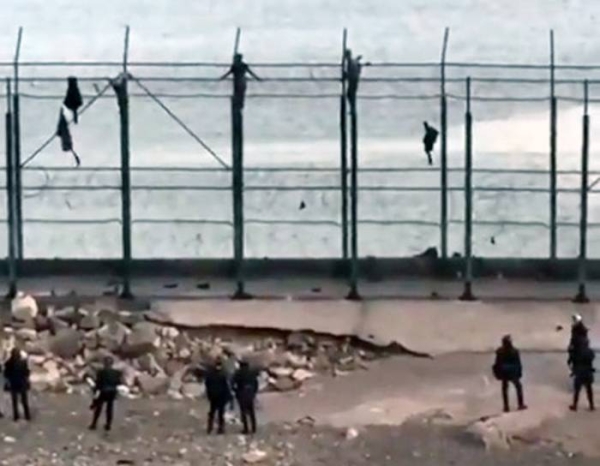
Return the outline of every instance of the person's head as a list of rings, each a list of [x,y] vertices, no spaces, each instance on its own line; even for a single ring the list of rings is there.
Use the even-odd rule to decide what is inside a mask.
[[[573,314],[572,317],[572,322],[573,324],[577,324],[582,322],[582,316],[578,314]]]
[[[240,368],[245,369],[249,368],[249,363],[247,359],[243,358],[240,361]]]
[[[19,348],[15,347],[11,350],[10,357],[12,359],[21,359],[21,352]]]
[[[221,357],[215,359],[214,364],[215,369],[220,370],[223,368],[223,361]]]
[[[240,53],[236,53],[234,56],[234,62],[235,64],[239,64],[242,63],[243,59],[243,55]]]
[[[105,368],[112,368],[114,364],[114,361],[112,357],[108,356],[106,357],[105,357],[103,362]]]
[[[512,347],[512,339],[511,335],[504,335],[502,339],[502,346],[506,348],[508,348]]]

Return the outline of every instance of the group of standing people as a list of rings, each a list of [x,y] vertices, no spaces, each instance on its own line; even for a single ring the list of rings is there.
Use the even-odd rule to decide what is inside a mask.
[[[593,387],[595,370],[594,365],[595,354],[591,347],[587,329],[580,315],[576,314],[572,318],[571,336],[568,348],[568,357],[567,364],[570,370],[570,374],[573,379],[573,400],[570,409],[577,412],[581,390],[585,388],[590,411],[595,411]],[[504,411],[509,413],[510,409],[508,391],[511,384],[515,387],[517,398],[518,409],[523,410],[527,409],[524,399],[522,382],[523,368],[519,350],[514,346],[510,334],[503,337],[501,346],[497,349],[495,361],[492,367],[493,374],[502,384],[502,398]]]

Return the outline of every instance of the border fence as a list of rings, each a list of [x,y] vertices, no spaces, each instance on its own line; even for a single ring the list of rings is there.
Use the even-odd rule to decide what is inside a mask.
[[[24,247],[24,230],[27,225],[62,225],[119,224],[122,253],[118,258],[97,257],[87,263],[111,263],[123,279],[122,297],[132,297],[131,277],[148,262],[134,257],[133,229],[143,224],[152,228],[165,224],[188,224],[196,231],[211,223],[230,232],[217,234],[231,240],[232,256],[219,258],[237,282],[235,298],[249,298],[245,283],[256,259],[247,258],[245,227],[254,224],[333,227],[337,233],[340,255],[321,259],[298,256],[296,263],[328,263],[349,282],[349,299],[360,299],[359,281],[374,260],[382,271],[417,273],[424,262],[432,266],[426,270],[446,276],[460,272],[464,280],[463,300],[474,299],[473,277],[487,272],[522,267],[526,274],[542,270],[553,276],[576,274],[578,285],[575,301],[587,302],[586,281],[598,268],[588,254],[588,229],[599,227],[600,223],[588,222],[588,196],[600,192],[596,186],[600,173],[590,169],[590,104],[599,102],[592,97],[600,65],[563,65],[555,63],[554,38],[550,31],[549,60],[544,64],[462,63],[447,61],[449,30],[444,33],[439,63],[367,63],[369,74],[360,78],[361,89],[354,100],[349,95],[348,55],[353,60],[347,33],[343,33],[339,63],[251,63],[262,81],[276,85],[285,92],[245,92],[234,72],[232,93],[222,94],[211,87],[232,64],[189,62],[134,62],[129,60],[129,31],[127,27],[122,60],[113,62],[27,62],[20,59],[23,30],[19,29],[14,61],[0,64],[0,76],[4,74],[5,90],[0,94],[5,102],[5,171],[7,250],[5,265],[11,297],[18,291],[18,278],[44,263],[29,257]],[[31,153],[23,151],[23,140],[28,126],[36,124],[35,118],[22,118],[24,100],[61,100],[63,94],[23,92],[23,83],[63,83],[75,70],[81,71],[80,81],[101,82],[95,95],[87,95],[78,115],[82,116],[102,100],[118,101],[119,166],[72,167],[33,165],[36,159],[58,135],[53,132]],[[244,99],[251,101],[277,99],[332,101],[338,106],[338,164],[327,168],[245,166]],[[439,119],[439,167],[361,166],[360,130],[362,121],[359,103],[390,101],[408,106],[424,99],[436,106]],[[548,112],[547,169],[476,166],[474,124],[478,117],[477,105],[499,102],[544,105]],[[215,167],[131,166],[130,101],[146,99],[167,115],[214,159]],[[185,218],[133,218],[132,198],[137,192],[164,191],[219,192],[231,197],[231,214],[217,219]],[[330,191],[338,202],[336,219],[248,219],[244,199],[254,191],[282,192],[286,191]],[[24,216],[24,199],[39,191],[72,192],[108,191],[119,194],[120,210],[115,218],[56,219]],[[407,258],[383,257],[378,260],[360,254],[361,226],[370,225],[377,229],[399,224],[439,229],[438,254]],[[217,154],[177,112],[164,102],[166,97],[181,99],[230,99],[231,158]],[[472,248],[474,228],[542,228],[548,247],[547,257],[535,259],[533,269],[526,266],[524,258],[487,259]],[[365,218],[359,210],[360,198],[370,192],[387,193],[400,192],[432,192],[439,197],[438,219]],[[478,193],[497,196],[522,193],[543,195],[550,199],[545,212],[537,213],[536,220],[484,220],[475,215]],[[576,168],[558,169],[559,104],[582,105],[580,162]],[[290,176],[294,173],[325,174],[338,182],[325,185],[270,185],[245,183],[249,174],[270,172]],[[410,176],[423,172],[440,179],[436,186],[402,186],[362,182],[377,173]],[[156,186],[135,181],[151,171],[169,178],[178,172],[199,173],[212,181],[207,184],[172,184]],[[576,258],[559,258],[559,229],[577,229],[579,240]],[[104,174],[112,183],[95,186],[80,182],[52,184],[49,177],[85,173]],[[172,94],[151,90],[149,84],[192,82],[214,91]],[[560,220],[559,195],[578,196],[577,220]],[[464,245],[462,254],[454,255],[449,244],[449,229],[459,227]],[[51,260],[57,270],[79,271],[83,262],[58,257]],[[506,184],[479,185],[479,178],[487,175],[514,179]],[[27,173],[39,173],[47,179],[44,185],[27,186]],[[450,126],[461,131],[462,147],[450,147]],[[452,216],[451,196],[462,195],[462,213]],[[463,153],[460,166],[449,166],[450,151]],[[536,177],[537,181],[515,186],[517,176]],[[386,92],[363,92],[363,88],[376,84],[384,87]],[[513,90],[494,95],[487,90],[501,85]],[[277,70],[303,70],[294,76],[277,74]],[[235,36],[234,56],[239,53],[240,29]],[[305,88],[322,82],[328,92]],[[571,182],[561,186],[561,177],[579,180],[579,186]],[[214,70],[213,75],[197,74],[198,70]],[[422,93],[423,85],[437,92]],[[387,92],[395,86],[406,92]],[[150,74],[138,75],[138,70],[151,70]]]

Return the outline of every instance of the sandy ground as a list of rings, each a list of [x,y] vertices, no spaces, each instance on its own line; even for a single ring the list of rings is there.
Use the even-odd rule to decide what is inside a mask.
[[[512,413],[506,416],[527,426],[509,452],[489,451],[464,433],[464,426],[480,418],[500,415],[499,388],[489,375],[490,355],[457,354],[431,360],[399,357],[374,363],[369,370],[336,377],[315,379],[300,391],[283,394],[265,394],[260,397],[261,430],[254,440],[240,437],[238,424],[230,424],[227,435],[211,437],[205,435],[205,404],[201,401],[178,402],[160,398],[151,400],[120,400],[115,429],[110,435],[86,431],[89,421],[88,398],[77,395],[38,395],[34,397],[35,421],[30,424],[1,420],[0,465],[86,465],[145,464],[160,465],[243,464],[242,455],[249,450],[251,441],[268,454],[261,464],[302,465],[363,465],[404,464],[417,466],[451,464],[529,465],[596,464],[600,453],[599,414],[586,411],[571,414],[567,408],[570,400],[569,381],[563,354],[527,354],[524,358],[526,370],[526,395],[530,410],[524,413]],[[442,409],[447,418],[443,426],[421,421]],[[345,435],[349,427],[357,429],[358,437],[349,441]],[[298,421],[308,416],[315,420],[310,426]]]

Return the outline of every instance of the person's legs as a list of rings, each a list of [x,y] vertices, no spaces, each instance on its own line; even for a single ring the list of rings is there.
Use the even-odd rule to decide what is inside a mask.
[[[209,411],[207,423],[207,434],[211,434],[213,430],[214,420],[215,415],[217,410],[216,405],[213,401],[209,401]]]
[[[248,410],[248,416],[250,417],[251,431],[252,433],[256,433],[257,429],[257,425],[255,407],[255,400],[253,399],[249,401]]]
[[[97,426],[97,423],[101,414],[104,403],[104,399],[101,395],[94,403],[93,408],[94,409],[92,422],[89,428],[92,430],[95,430]]]
[[[243,433],[246,434],[248,433],[248,413],[247,409],[246,402],[241,396],[238,400],[238,403],[240,411],[240,415],[242,423],[243,429]]]
[[[106,420],[105,429],[106,431],[110,431],[112,426],[114,409],[115,396],[111,395],[106,397]]]
[[[18,421],[20,419],[18,401],[18,392],[14,391],[11,390],[10,395],[11,393],[11,399],[13,411],[13,419],[14,421]]]
[[[218,433],[222,435],[225,431],[225,413],[227,405],[227,403],[225,402],[220,402],[217,408],[218,424]]]
[[[585,385],[587,397],[590,410],[593,411],[595,410],[594,396],[593,391],[593,386],[592,382],[589,382],[585,384]]]
[[[572,411],[576,411],[577,409],[579,398],[580,392],[582,388],[582,384],[580,379],[576,376],[575,375],[574,381],[574,385],[573,402],[570,408]]]
[[[521,381],[518,379],[516,379],[512,381],[514,385],[516,390],[518,403],[518,408],[521,410],[526,409],[526,404],[525,406],[524,400],[523,389]]]
[[[29,421],[31,420],[30,410],[29,408],[28,397],[28,392],[25,390],[20,393],[20,397],[23,408],[25,420]]]
[[[508,384],[508,380],[504,379],[502,381],[502,392],[503,408],[506,413],[510,410],[509,404],[508,391],[509,386]]]

